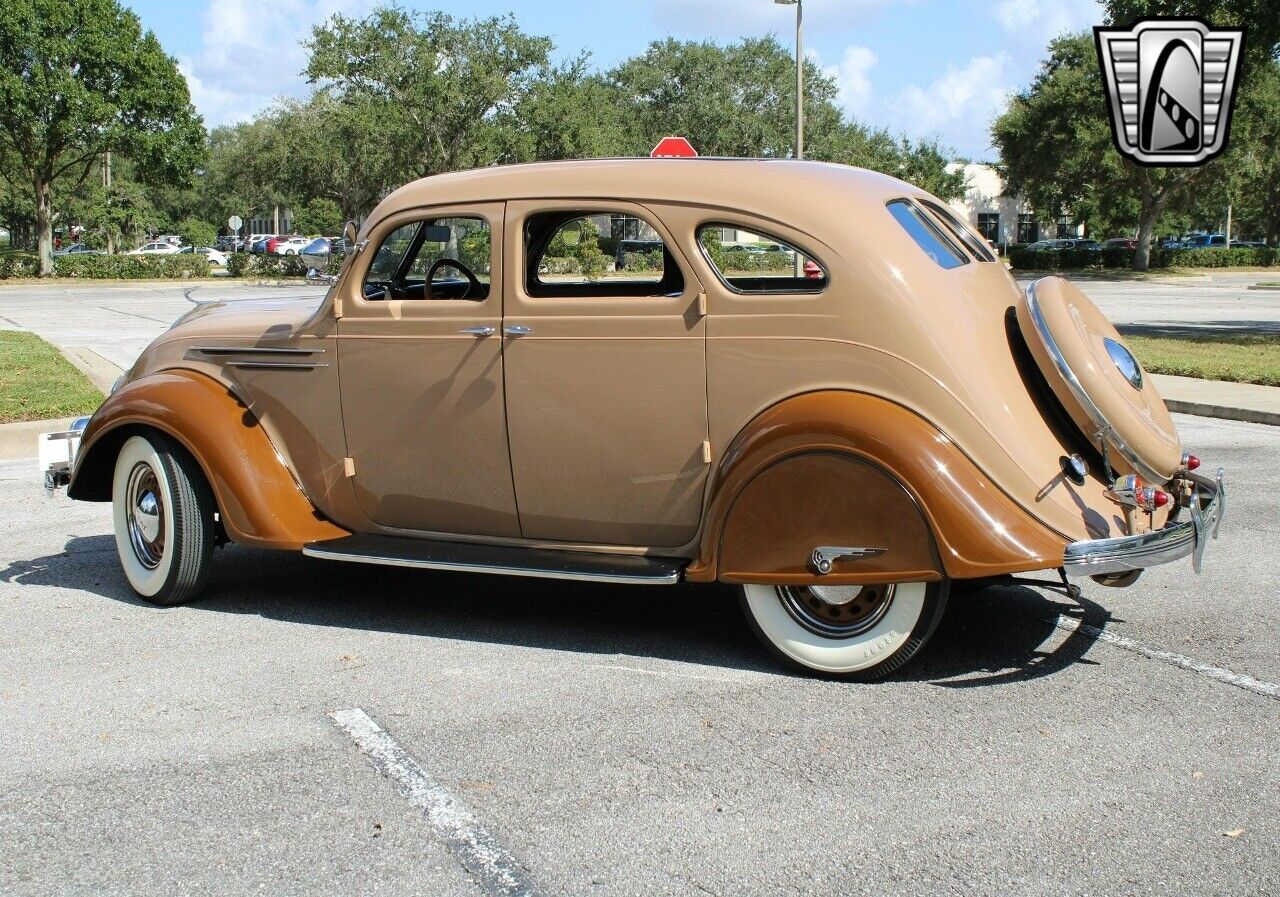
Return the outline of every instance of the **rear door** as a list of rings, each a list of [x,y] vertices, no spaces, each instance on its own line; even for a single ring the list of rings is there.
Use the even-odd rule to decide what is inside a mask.
[[[677,547],[692,542],[698,530],[706,475],[707,410],[704,319],[699,311],[700,284],[661,222],[646,208],[632,203],[571,200],[508,202],[506,222],[507,271],[503,322],[508,434],[522,535],[531,539],[648,547]],[[616,247],[624,239],[647,240],[654,250],[626,255],[619,269]]]

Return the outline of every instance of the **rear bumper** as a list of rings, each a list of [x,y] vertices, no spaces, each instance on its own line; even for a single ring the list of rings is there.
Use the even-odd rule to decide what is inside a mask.
[[[1225,512],[1225,491],[1223,483],[1223,471],[1220,467],[1213,479],[1189,472],[1183,476],[1192,482],[1193,489],[1187,508],[1189,519],[1178,519],[1182,509],[1178,509],[1163,529],[1131,536],[1073,542],[1065,549],[1063,566],[1067,575],[1078,577],[1120,573],[1169,563],[1191,555],[1193,571],[1201,572],[1203,554],[1209,537],[1217,538],[1219,528]]]

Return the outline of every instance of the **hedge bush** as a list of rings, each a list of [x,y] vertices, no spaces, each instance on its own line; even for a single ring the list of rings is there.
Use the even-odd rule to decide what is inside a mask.
[[[1148,265],[1152,268],[1249,267],[1268,267],[1280,264],[1280,248],[1234,247],[1231,248],[1177,249],[1169,250],[1152,248]],[[1029,251],[1023,247],[1011,246],[1008,252],[1008,259],[1014,269],[1053,270],[1099,268],[1131,268],[1135,250],[1117,247],[1109,247],[1099,251],[1072,249]]]
[[[19,251],[7,251],[0,254],[0,279],[19,277],[36,277],[39,272],[39,262],[35,254]]]
[[[122,255],[79,255],[54,258],[55,275],[63,277],[105,279],[135,279],[208,277],[210,273],[210,262],[200,254]]]
[[[304,277],[312,266],[302,255],[283,256],[238,252],[230,255],[226,266],[228,274],[233,277],[259,277],[263,278]],[[329,255],[327,264],[322,268],[322,273],[335,274],[340,270],[344,257],[340,254]]]
[[[539,274],[557,275],[580,274],[582,270],[581,262],[576,258],[564,256],[544,256],[539,265]]]

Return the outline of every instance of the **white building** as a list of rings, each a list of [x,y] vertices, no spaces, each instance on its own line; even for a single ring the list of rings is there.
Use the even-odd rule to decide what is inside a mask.
[[[992,165],[984,163],[951,163],[947,171],[962,169],[967,181],[966,193],[963,199],[951,201],[950,206],[968,219],[988,241],[1000,248],[1010,243],[1029,243],[1044,239],[1075,237],[1083,236],[1083,225],[1071,222],[1066,217],[1052,224],[1037,220],[1020,197],[1005,195],[1003,179]]]

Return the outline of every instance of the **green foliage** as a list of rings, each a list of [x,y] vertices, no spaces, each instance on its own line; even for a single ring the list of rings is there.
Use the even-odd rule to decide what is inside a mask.
[[[92,413],[101,403],[104,397],[85,377],[60,355],[57,349],[34,334],[20,331],[0,331],[0,423],[27,420],[38,420]]]
[[[646,252],[627,252],[623,254],[623,269],[627,272],[661,272],[664,267],[663,253],[656,250]]]
[[[309,261],[298,255],[290,256],[280,256],[239,252],[231,254],[228,258],[226,269],[230,276],[268,279],[305,277],[312,265]],[[344,259],[343,255],[335,254],[330,256],[327,263],[320,273],[337,274],[340,270]]]
[[[8,251],[0,253],[0,279],[34,277],[39,274],[40,267],[38,257],[33,253],[18,251]]]
[[[193,253],[189,254],[147,255],[83,255],[61,256],[55,259],[55,272],[56,276],[101,279],[135,279],[208,277],[210,273],[210,264],[204,256]]]
[[[336,202],[327,198],[314,198],[294,210],[294,229],[299,233],[312,236],[332,236],[340,234],[344,223],[342,211]]]
[[[1268,267],[1280,265],[1280,248],[1233,247],[1229,249],[1223,248],[1153,250],[1150,259],[1150,268],[1170,268]],[[1107,248],[1101,251],[1078,249],[1046,250],[1030,251],[1022,247],[1015,246],[1009,248],[1008,259],[1015,270],[1065,270],[1091,268],[1132,268],[1134,250],[1119,248]]]
[[[9,150],[3,157],[6,179],[31,185],[43,274],[52,273],[53,189],[56,183],[83,184],[100,157],[109,150],[130,154],[153,182],[184,180],[197,165],[203,151],[204,129],[190,102],[186,82],[151,32],[143,32],[136,15],[122,8],[116,0],[11,0],[0,5],[0,142]]]
[[[189,217],[178,225],[177,232],[187,244],[194,247],[211,247],[217,239],[217,229],[207,222]]]

